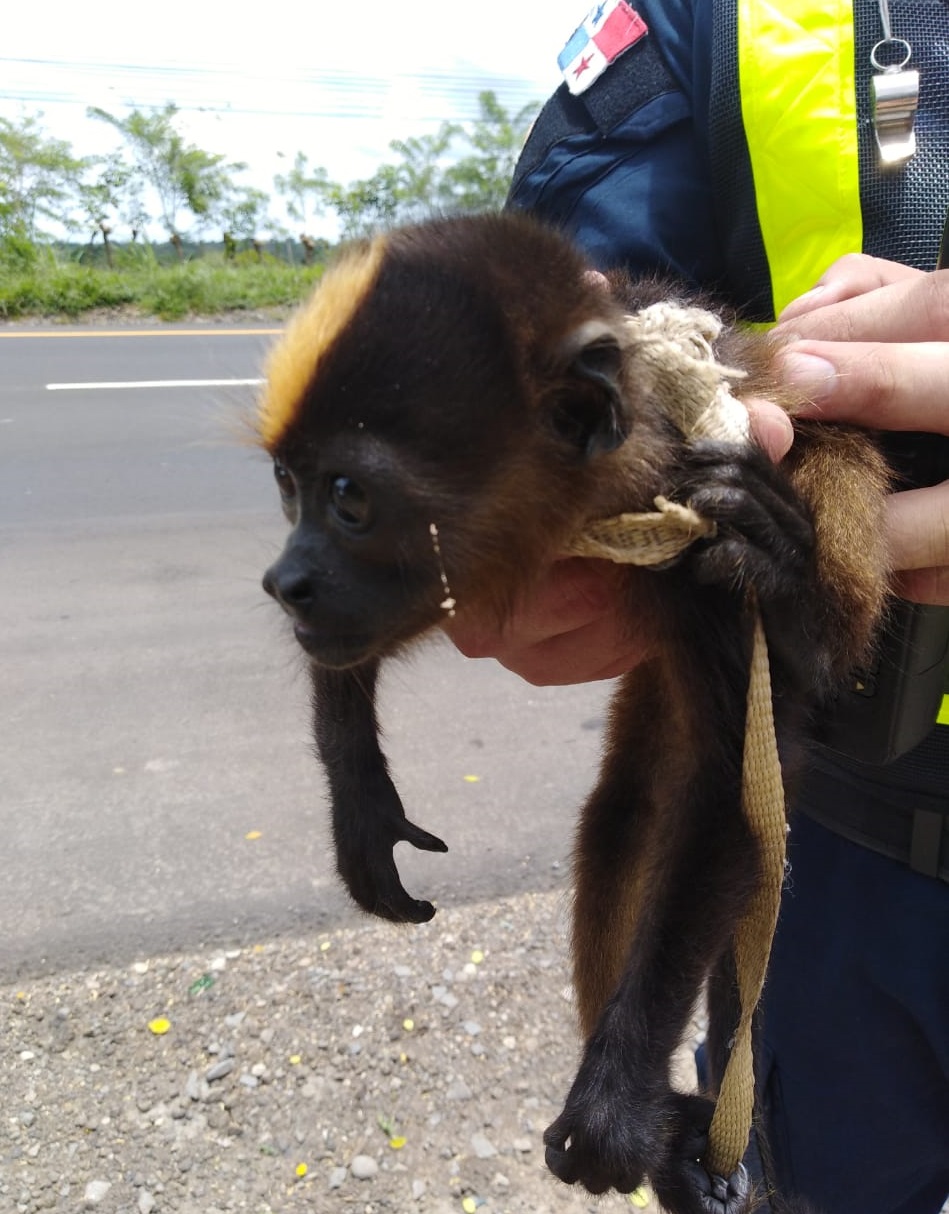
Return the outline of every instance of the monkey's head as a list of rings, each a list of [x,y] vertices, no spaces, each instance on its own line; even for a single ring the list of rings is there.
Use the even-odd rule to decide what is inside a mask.
[[[270,454],[291,531],[283,553],[264,577],[264,587],[290,614],[301,646],[320,664],[343,668],[389,652],[438,623],[450,608],[504,615],[517,592],[584,519],[607,462],[635,424],[627,408],[620,308],[609,293],[588,280],[582,260],[559,236],[522,217],[508,215],[437,221],[395,231],[353,251],[333,268],[294,319],[271,357],[258,422],[261,442]]]

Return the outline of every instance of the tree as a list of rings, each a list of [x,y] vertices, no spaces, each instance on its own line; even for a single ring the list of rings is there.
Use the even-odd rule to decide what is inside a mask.
[[[328,192],[333,188],[325,168],[319,167],[310,168],[308,158],[302,151],[298,151],[292,166],[285,175],[277,175],[274,179],[274,185],[278,193],[287,199],[286,206],[288,215],[303,227],[304,233],[308,232],[311,219],[319,218],[326,210]]]
[[[394,164],[384,164],[369,178],[351,183],[345,187],[331,183],[323,188],[327,203],[339,216],[343,237],[363,236],[380,227],[425,217],[435,211],[458,213],[498,209],[504,204],[517,157],[538,106],[527,105],[511,117],[490,90],[479,94],[480,117],[471,124],[443,123],[436,133],[391,142],[388,148],[400,158]]]
[[[342,236],[347,239],[368,235],[378,228],[390,226],[398,220],[400,210],[397,169],[390,165],[382,165],[370,178],[353,182],[346,187],[331,183],[327,193],[327,201],[340,220]]]
[[[47,137],[40,123],[41,114],[22,117],[18,123],[0,117],[0,239],[32,242],[41,234],[39,226],[42,221],[61,221],[76,188],[79,177],[87,163],[75,157],[69,142]]]
[[[451,201],[451,191],[446,179],[445,161],[462,131],[460,125],[444,122],[436,133],[391,142],[389,148],[402,158],[395,167],[395,190],[400,222],[429,216],[434,208],[446,205]]]
[[[136,171],[157,196],[163,225],[181,258],[182,250],[179,215],[182,210],[189,211],[199,227],[211,222],[218,207],[236,190],[231,175],[246,168],[241,162],[225,163],[225,156],[207,152],[187,142],[174,125],[179,109],[170,101],[165,106],[147,111],[133,110],[122,119],[96,107],[88,109],[89,115],[106,122],[119,132],[131,150]]]
[[[108,266],[114,267],[110,239],[116,217],[128,201],[134,210],[135,200],[140,201],[137,194],[133,172],[123,161],[117,152],[107,156],[94,158],[88,162],[89,169],[94,175],[92,179],[84,178],[77,185],[77,195],[83,226],[91,232],[90,245],[94,242],[96,235],[101,232]]]
[[[539,108],[537,104],[529,103],[511,117],[498,101],[493,91],[487,90],[479,94],[480,116],[470,128],[463,129],[462,136],[472,150],[445,170],[445,184],[456,209],[468,212],[500,209],[504,205],[518,156]]]
[[[219,206],[219,215],[224,232],[225,251],[230,260],[236,253],[236,240],[242,238],[251,242],[260,257],[261,248],[258,236],[261,228],[267,221],[267,212],[268,196],[262,191],[247,187],[239,187]]]

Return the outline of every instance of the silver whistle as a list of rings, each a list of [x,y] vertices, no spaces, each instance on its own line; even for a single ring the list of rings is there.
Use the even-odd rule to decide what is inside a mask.
[[[901,39],[888,38],[874,46],[870,56],[872,65],[880,73],[871,77],[871,107],[875,133],[882,165],[899,165],[912,157],[917,149],[914,125],[919,96],[919,71],[906,68],[912,53],[909,44]],[[903,48],[904,56],[899,62],[886,66],[880,62],[877,52],[885,46],[894,46]]]

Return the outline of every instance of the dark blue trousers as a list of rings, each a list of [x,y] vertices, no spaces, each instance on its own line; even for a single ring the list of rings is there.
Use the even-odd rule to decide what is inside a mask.
[[[779,1190],[807,1197],[824,1214],[939,1214],[949,1193],[949,886],[838,836],[799,813],[793,817],[789,848],[790,865],[763,1003],[765,1113]]]

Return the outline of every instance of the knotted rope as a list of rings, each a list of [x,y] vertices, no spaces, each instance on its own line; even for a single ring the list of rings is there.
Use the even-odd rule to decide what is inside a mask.
[[[742,809],[749,827],[760,847],[762,878],[735,933],[734,948],[741,1013],[713,1117],[704,1164],[710,1172],[727,1178],[738,1166],[748,1145],[754,1104],[752,1023],[767,969],[784,876],[786,831],[784,790],[774,728],[767,644],[759,614],[755,608],[742,775]],[[652,389],[664,411],[687,438],[711,438],[744,444],[749,441],[748,411],[730,392],[728,382],[745,374],[716,362],[712,346],[723,325],[715,315],[698,308],[662,303],[626,318],[627,338],[636,349],[638,365],[653,378]],[[676,557],[698,538],[714,535],[715,522],[700,517],[693,509],[658,497],[655,513],[626,514],[593,522],[568,547],[569,554],[604,558],[620,563],[654,566]]]

